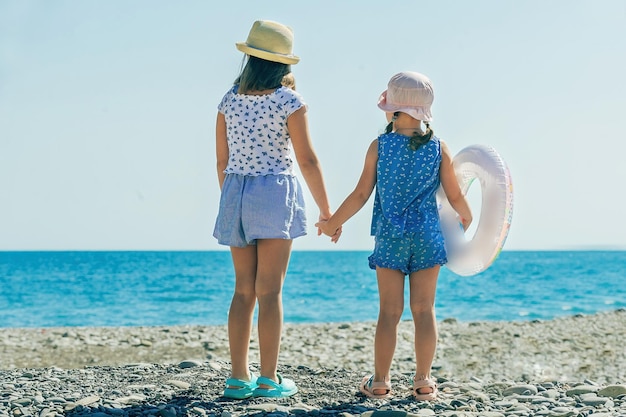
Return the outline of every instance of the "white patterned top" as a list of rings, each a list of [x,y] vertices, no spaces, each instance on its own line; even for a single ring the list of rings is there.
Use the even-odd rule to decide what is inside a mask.
[[[237,85],[226,93],[218,107],[218,111],[225,115],[229,153],[229,159],[228,164],[224,172],[229,173],[252,176],[285,174],[294,175],[291,141],[287,127],[287,118],[297,110],[306,105],[300,94],[286,87],[280,87],[270,94],[264,95],[253,95],[237,94]]]

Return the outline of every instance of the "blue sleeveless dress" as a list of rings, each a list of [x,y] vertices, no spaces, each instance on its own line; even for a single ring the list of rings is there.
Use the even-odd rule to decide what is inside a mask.
[[[377,181],[371,228],[371,235],[375,236],[375,249],[368,259],[370,268],[380,267],[399,270],[406,274],[446,263],[447,259],[436,200],[436,192],[440,184],[439,170],[441,161],[441,147],[440,140],[434,136],[425,144],[415,151],[409,148],[410,137],[391,132],[378,137]]]

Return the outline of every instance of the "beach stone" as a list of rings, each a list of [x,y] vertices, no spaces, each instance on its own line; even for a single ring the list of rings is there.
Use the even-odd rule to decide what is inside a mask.
[[[183,361],[178,364],[179,368],[183,369],[197,367],[202,366],[202,362],[201,362],[197,360],[187,360]]]
[[[529,413],[532,411],[530,408],[525,405],[521,404],[517,404],[509,409],[508,411],[507,409],[507,414],[512,413],[518,414]]]
[[[457,389],[459,388],[459,384],[455,382],[451,381],[446,381],[439,384],[438,385],[439,390],[452,389]]]
[[[137,368],[141,369],[148,368],[152,367],[153,365],[149,363],[138,362],[136,363],[130,363],[123,365],[124,367],[133,368]]]
[[[566,397],[559,397],[557,400],[560,405],[565,406],[572,406],[576,405],[576,399],[573,399],[575,398],[564,396]]]
[[[125,405],[141,404],[146,398],[144,395],[136,394],[128,396],[119,398],[118,397],[115,401],[119,403]]]
[[[187,382],[178,380],[169,380],[165,383],[175,387],[186,390],[190,388],[191,386],[191,384]]]
[[[566,395],[571,397],[572,396],[590,393],[596,393],[600,388],[599,386],[586,384],[587,385],[582,385],[576,386],[566,391]]]
[[[540,404],[544,402],[550,402],[551,400],[545,397],[538,395],[517,395],[513,398],[515,398],[520,402],[525,403]]]
[[[508,408],[512,407],[517,404],[519,402],[515,399],[505,399],[503,400],[498,400],[493,402],[494,406],[502,408]]]
[[[558,390],[551,388],[541,392],[540,395],[551,399],[555,399],[559,398],[560,394]]]
[[[162,417],[176,417],[177,415],[176,409],[173,407],[166,407],[168,408],[164,408],[158,411],[158,414]]]
[[[574,409],[566,407],[554,407],[553,409],[549,410],[548,416],[551,417],[572,417],[577,415],[578,411]]]
[[[154,384],[132,384],[125,387],[129,390],[136,390],[149,391],[154,390],[158,387]]]
[[[302,402],[297,402],[291,406],[291,411],[298,414],[303,413],[307,413],[313,410],[314,410],[314,406],[308,405]]]
[[[503,393],[504,396],[509,396],[517,394],[520,395],[534,395],[538,393],[536,386],[529,384],[525,384],[521,385],[515,385],[505,389]]]
[[[608,406],[612,403],[609,398],[605,397],[590,396],[586,396],[582,398],[581,399],[581,403],[586,405],[595,407],[602,406]]]
[[[490,399],[488,395],[482,392],[478,391],[468,391],[466,394],[469,398],[483,403],[487,403],[491,400]]]
[[[63,410],[66,411],[72,411],[78,407],[79,407],[79,405],[73,402],[68,402],[63,406]]]
[[[273,412],[277,410],[280,406],[278,404],[272,403],[265,403],[263,404],[256,404],[246,407],[250,410],[257,410],[267,412]]]
[[[100,401],[100,397],[98,396],[87,396],[89,397],[85,397],[75,402],[79,405],[81,405],[85,406],[93,404]]]
[[[610,385],[603,388],[598,391],[598,396],[605,397],[616,398],[622,395],[626,395],[626,385]]]

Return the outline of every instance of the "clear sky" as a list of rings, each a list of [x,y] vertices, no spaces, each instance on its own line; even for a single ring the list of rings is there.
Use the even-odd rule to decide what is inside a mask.
[[[335,208],[357,183],[367,146],[384,127],[384,115],[375,105],[390,76],[405,69],[426,73],[435,83],[434,130],[456,152],[471,144],[492,145],[508,163],[514,182],[514,217],[505,250],[626,248],[626,124],[626,0],[426,1],[272,1],[240,0],[235,2],[139,0],[131,1],[0,0],[0,250],[205,250],[222,249],[212,236],[219,196],[215,165],[214,128],[217,104],[241,69],[242,56],[233,44],[245,40],[254,19],[277,20],[295,29],[294,52],[302,61],[293,67],[298,89],[309,106],[310,131],[324,171],[332,204]],[[337,245],[316,236],[312,220],[309,236],[295,240],[294,249],[369,250],[374,243],[369,234],[371,202],[344,226],[343,237]],[[307,190],[308,216],[315,221],[318,213]]]

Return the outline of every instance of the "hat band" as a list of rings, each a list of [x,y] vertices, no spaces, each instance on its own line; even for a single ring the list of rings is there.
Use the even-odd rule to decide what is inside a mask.
[[[278,52],[262,48],[246,43],[245,45],[250,48],[265,52],[273,54],[280,55],[287,57],[293,56],[291,53],[287,54],[280,52]]]

